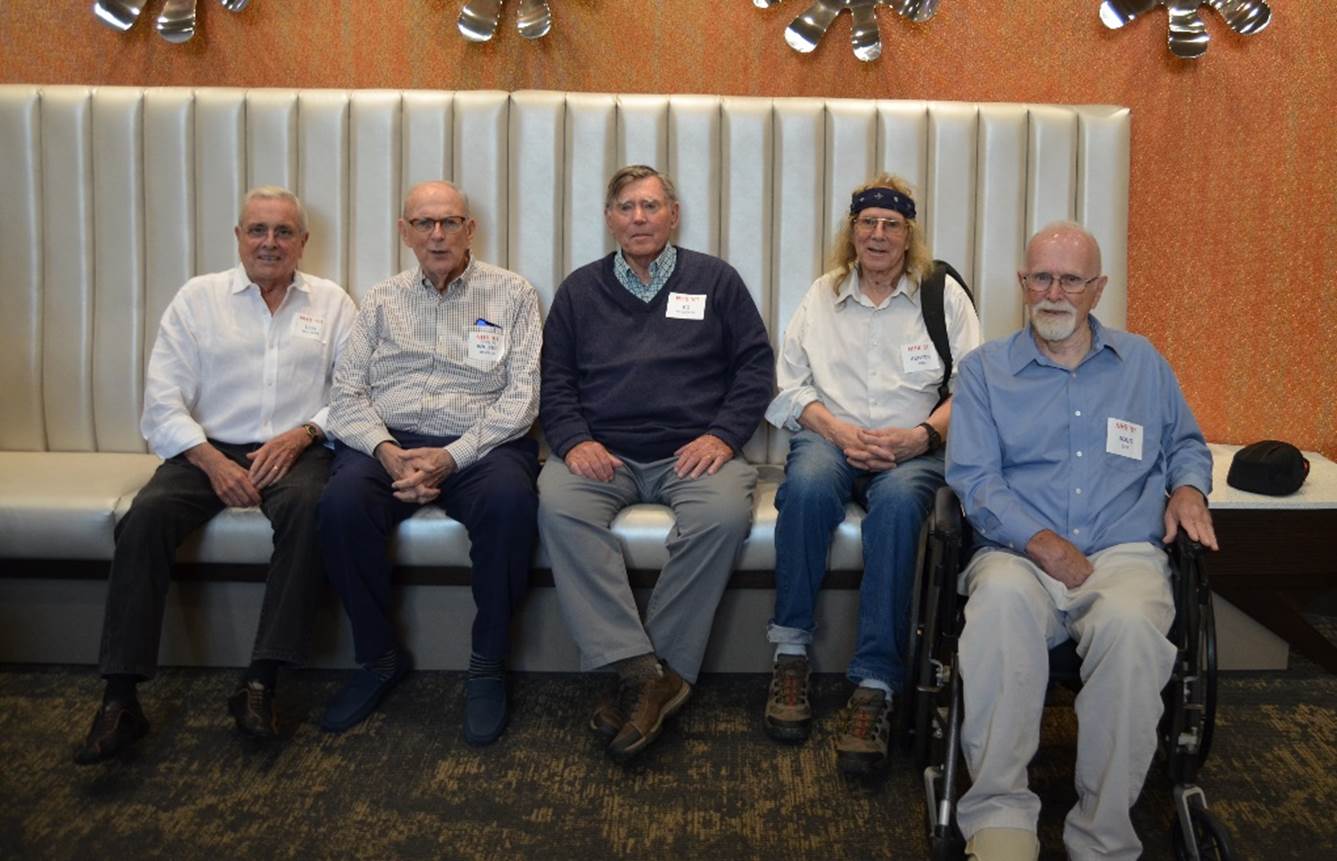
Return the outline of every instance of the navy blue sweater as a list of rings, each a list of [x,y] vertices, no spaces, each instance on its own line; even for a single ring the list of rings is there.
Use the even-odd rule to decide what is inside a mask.
[[[615,278],[612,254],[573,271],[558,289],[544,326],[540,419],[549,446],[561,458],[580,441],[597,440],[615,454],[644,462],[671,457],[677,449],[706,432],[717,436],[738,451],[756,430],[775,388],[773,353],[761,317],[740,276],[730,265],[714,257],[679,248],[674,273],[649,304],[631,295]],[[706,295],[704,320],[666,318],[669,293]]]

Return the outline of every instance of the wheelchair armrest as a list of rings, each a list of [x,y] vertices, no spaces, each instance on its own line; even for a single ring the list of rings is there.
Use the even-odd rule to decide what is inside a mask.
[[[1192,539],[1181,529],[1177,535],[1174,547],[1174,555],[1184,563],[1199,560],[1206,552],[1204,546],[1197,541]]]
[[[943,486],[937,490],[929,524],[930,534],[934,537],[960,545],[962,536],[962,515],[960,503],[953,490],[948,486]]]

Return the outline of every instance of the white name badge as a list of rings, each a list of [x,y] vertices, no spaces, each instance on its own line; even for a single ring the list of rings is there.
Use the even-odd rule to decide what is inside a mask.
[[[942,366],[936,350],[931,342],[916,344],[906,344],[902,346],[901,351],[903,370],[906,373],[921,371],[941,370]]]
[[[501,355],[502,334],[500,329],[495,327],[475,327],[469,332],[468,349],[468,358],[472,361],[490,364],[496,362]]]
[[[318,340],[322,340],[323,336],[324,324],[323,318],[304,313],[298,313],[294,320],[292,330],[294,336]]]
[[[1135,423],[1110,417],[1107,421],[1107,441],[1106,452],[1135,460],[1142,461],[1143,439],[1143,427]]]
[[[666,318],[677,319],[704,320],[707,295],[701,294],[687,294],[670,292],[667,303],[666,312]]]

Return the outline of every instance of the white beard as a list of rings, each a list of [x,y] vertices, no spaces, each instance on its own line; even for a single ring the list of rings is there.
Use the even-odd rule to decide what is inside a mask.
[[[1070,302],[1043,300],[1031,308],[1031,324],[1036,333],[1047,342],[1058,342],[1066,340],[1075,332],[1077,324],[1077,310]],[[1041,311],[1061,312],[1063,316],[1040,314]]]

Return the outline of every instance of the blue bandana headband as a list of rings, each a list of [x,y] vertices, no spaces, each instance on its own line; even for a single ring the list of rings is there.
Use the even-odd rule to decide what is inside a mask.
[[[914,201],[909,197],[893,189],[884,187],[874,187],[853,195],[850,207],[850,215],[855,216],[863,210],[872,207],[891,209],[909,219],[915,219],[916,211]]]

